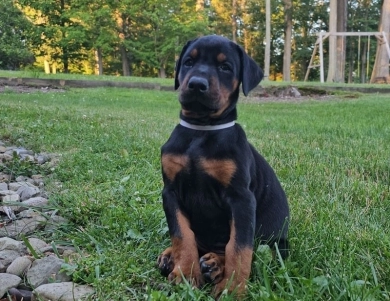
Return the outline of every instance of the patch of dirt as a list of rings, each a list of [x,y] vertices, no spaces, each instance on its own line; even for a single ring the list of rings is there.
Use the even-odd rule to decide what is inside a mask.
[[[63,89],[52,86],[42,87],[33,86],[21,85],[0,85],[0,93],[10,92],[21,93],[28,93],[41,92],[45,93],[50,92],[65,92],[65,90]]]
[[[300,102],[310,100],[315,100],[324,101],[332,99],[334,97],[331,92],[321,89],[309,87],[305,87],[283,86],[268,86],[266,87],[258,87],[250,93],[249,97],[241,97],[242,102],[258,103],[269,102]]]

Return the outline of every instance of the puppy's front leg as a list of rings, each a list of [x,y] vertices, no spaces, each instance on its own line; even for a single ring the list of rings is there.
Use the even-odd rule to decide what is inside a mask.
[[[256,201],[252,193],[248,192],[242,200],[242,198],[231,200],[230,203],[232,214],[232,219],[230,225],[230,238],[225,249],[225,268],[224,279],[215,286],[214,295],[219,296],[226,288],[229,292],[233,292],[240,296],[245,293],[246,282],[250,275],[254,241],[255,221],[255,207]]]
[[[161,254],[158,261],[161,269],[164,262],[168,263],[172,270],[169,272],[168,279],[175,284],[182,282],[182,277],[186,278],[193,286],[198,287],[203,283],[200,270],[199,261],[199,256],[194,234],[190,227],[190,222],[183,212],[179,209],[177,197],[175,193],[166,186],[163,191],[163,203],[169,229],[172,245],[173,246]]]

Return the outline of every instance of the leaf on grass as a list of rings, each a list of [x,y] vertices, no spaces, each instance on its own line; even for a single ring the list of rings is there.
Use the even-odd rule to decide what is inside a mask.
[[[130,178],[130,176],[125,176],[127,177],[122,178],[120,182],[121,183],[127,182]]]
[[[127,158],[129,155],[128,151],[125,149],[124,149],[120,150],[120,152],[121,156]]]
[[[320,289],[322,289],[328,287],[329,283],[329,282],[326,276],[320,276],[316,277],[312,280],[313,282],[314,283],[320,287]]]
[[[126,237],[128,238],[141,240],[145,240],[145,239],[137,230],[129,229],[127,232],[127,233]]]
[[[273,259],[272,251],[269,245],[261,244],[260,244],[257,249],[256,252],[261,259],[266,263],[268,263],[272,261]]]

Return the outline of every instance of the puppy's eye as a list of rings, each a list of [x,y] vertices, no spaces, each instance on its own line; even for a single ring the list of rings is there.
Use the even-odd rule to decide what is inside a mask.
[[[193,65],[193,60],[192,59],[188,59],[184,62],[184,66],[188,67],[192,67]]]
[[[229,64],[225,63],[221,63],[223,64],[219,65],[219,69],[223,71],[231,71],[232,69]]]

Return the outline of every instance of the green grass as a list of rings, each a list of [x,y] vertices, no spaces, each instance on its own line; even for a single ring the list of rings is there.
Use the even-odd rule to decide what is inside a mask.
[[[178,121],[177,94],[169,92],[101,88],[97,89],[71,89],[63,93],[47,93],[17,94],[9,91],[0,95],[0,138],[39,152],[50,152],[60,154],[60,162],[51,173],[47,187],[50,193],[50,200],[71,223],[55,233],[44,233],[45,239],[76,245],[82,255],[69,270],[74,281],[93,284],[97,291],[97,300],[210,300],[209,289],[193,290],[186,284],[175,287],[169,285],[159,274],[155,266],[157,255],[170,244],[161,203],[160,148]],[[288,195],[292,217],[290,233],[291,255],[282,265],[278,260],[269,260],[269,252],[262,250],[256,252],[248,289],[247,300],[390,300],[390,187],[390,104],[389,95],[361,95],[356,99],[345,99],[340,95],[329,101],[308,101],[297,103],[243,103],[239,105],[239,123],[245,128],[248,138],[275,169]],[[55,182],[62,182],[59,189]]]

